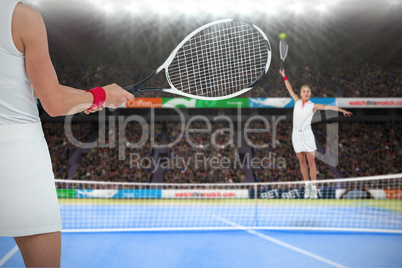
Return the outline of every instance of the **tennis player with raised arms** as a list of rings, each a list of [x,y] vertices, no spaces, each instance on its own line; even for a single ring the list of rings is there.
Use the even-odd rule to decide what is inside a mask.
[[[14,237],[27,267],[59,267],[61,252],[61,219],[48,147],[43,133],[36,103],[35,95],[39,98],[45,110],[52,116],[58,116],[84,111],[88,113],[100,110],[104,107],[116,108],[129,99],[134,101],[134,96],[115,84],[106,86],[102,88],[98,87],[87,92],[60,85],[49,56],[46,31],[42,17],[38,12],[16,0],[0,0],[0,7],[0,236]]]
[[[315,104],[310,101],[311,93],[311,88],[307,85],[303,85],[300,90],[300,97],[293,91],[292,87],[285,74],[284,69],[279,70],[285,83],[285,85],[289,93],[295,102],[293,114],[293,120],[292,143],[300,164],[301,171],[305,184],[305,190],[304,197],[306,198],[317,199],[316,176],[317,171],[315,161],[315,151],[317,149],[313,132],[311,128],[311,121],[315,112],[318,110],[332,110],[342,112],[345,117],[350,117],[352,113],[335,106],[319,104]],[[310,171],[311,184],[310,183],[306,158],[307,158]]]

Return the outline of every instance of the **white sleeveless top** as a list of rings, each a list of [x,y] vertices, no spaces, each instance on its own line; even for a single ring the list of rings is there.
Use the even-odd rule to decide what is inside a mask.
[[[12,37],[12,18],[15,7],[21,1],[17,0],[1,0],[0,3],[0,125],[9,125],[35,123],[40,121],[38,110],[32,86],[27,76],[25,64],[25,57],[23,53],[19,52],[14,43]]]
[[[311,101],[307,101],[303,107],[302,101],[300,98],[295,104],[293,114],[293,132],[302,132],[300,131],[307,132],[312,132],[311,126],[311,122],[314,115],[313,111],[314,105]]]

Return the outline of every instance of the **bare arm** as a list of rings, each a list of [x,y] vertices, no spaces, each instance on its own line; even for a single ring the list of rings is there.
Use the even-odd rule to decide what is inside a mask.
[[[20,39],[22,42],[25,55],[25,61],[28,77],[34,89],[36,96],[40,99],[44,109],[52,116],[58,116],[81,112],[89,108],[92,104],[94,99],[91,93],[65,86],[60,85],[49,55],[47,37],[45,25],[41,16],[37,11],[23,4],[18,4],[15,10],[13,18],[13,35]],[[133,100],[134,96],[113,83],[113,85],[104,86],[106,94],[106,100],[104,105],[107,107],[116,108],[128,99]]]
[[[314,104],[313,110],[314,114],[317,110],[332,110],[340,112],[346,117],[350,117],[352,114],[352,113],[341,108],[335,106],[319,104]]]
[[[289,93],[296,103],[299,99],[298,95],[294,92],[290,83],[288,80],[285,80],[285,85]],[[283,78],[285,75],[286,77],[284,69],[280,70],[279,71]]]

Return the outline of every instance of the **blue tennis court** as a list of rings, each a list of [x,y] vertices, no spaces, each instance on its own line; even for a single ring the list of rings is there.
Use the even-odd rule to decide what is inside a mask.
[[[240,231],[201,231],[102,233],[62,233],[62,267],[231,267],[402,267],[402,236],[401,234],[312,232],[270,231],[259,230],[254,232]],[[14,248],[15,244],[12,238],[0,238],[0,253],[1,259]],[[1,267],[20,267],[24,265],[20,253],[16,252]]]
[[[402,217],[399,211],[390,210],[378,205],[372,206],[369,202],[341,201],[326,203],[325,208],[321,203],[299,200],[303,205],[284,205],[287,201],[282,201],[272,206],[260,202],[258,206],[214,205],[207,206],[203,203],[188,205],[154,205],[151,200],[149,204],[137,205],[123,205],[119,204],[107,205],[62,204],[61,209],[64,231],[62,235],[62,267],[258,267],[402,267],[402,233],[387,233],[387,230],[400,231],[402,227]],[[12,238],[0,238],[0,267],[23,267],[23,260]],[[325,231],[325,228],[342,228],[347,229],[360,228],[384,230],[385,232]],[[317,230],[286,230],[299,227],[317,228]],[[222,228],[222,230],[191,230],[191,228]],[[262,226],[270,226],[284,230],[263,230]],[[148,231],[152,229],[173,228],[169,231]]]

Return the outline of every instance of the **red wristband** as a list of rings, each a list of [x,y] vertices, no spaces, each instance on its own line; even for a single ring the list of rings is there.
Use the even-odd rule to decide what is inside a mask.
[[[283,76],[283,80],[285,81],[288,80],[287,76]]]
[[[88,92],[92,93],[94,97],[94,101],[92,106],[86,110],[91,110],[103,105],[105,101],[106,97],[106,95],[105,90],[101,87],[96,87],[93,89],[85,91]]]

